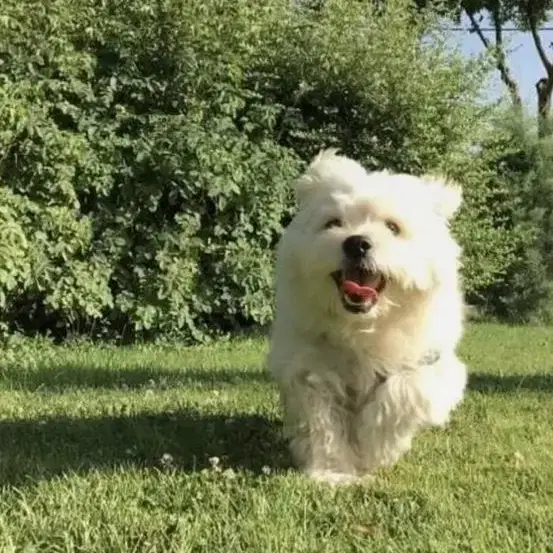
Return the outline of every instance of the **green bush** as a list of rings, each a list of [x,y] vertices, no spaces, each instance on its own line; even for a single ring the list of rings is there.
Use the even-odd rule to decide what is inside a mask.
[[[551,285],[553,273],[553,137],[538,138],[534,123],[508,111],[499,112],[488,139],[484,144],[485,151],[490,152],[489,166],[496,178],[498,188],[503,185],[504,193],[501,203],[507,228],[516,239],[512,262],[507,266],[502,277],[483,289],[479,302],[488,315],[514,322],[552,322],[551,311],[552,300]]]
[[[496,222],[503,214],[487,201],[494,195],[491,169],[469,147],[481,139],[486,119],[475,102],[487,68],[478,61],[467,61],[447,47],[436,17],[429,13],[416,14],[405,0],[391,1],[386,9],[338,0],[317,11],[285,0],[206,0],[128,0],[120,3],[95,0],[4,0],[0,25],[0,231],[1,243],[0,305],[3,328],[66,335],[71,332],[108,336],[176,337],[193,341],[245,326],[263,324],[271,321],[273,248],[292,208],[288,185],[313,153],[333,144],[372,167],[415,172],[442,171],[463,183],[468,201],[457,228],[466,249],[465,272],[468,291],[476,295],[501,278],[511,263],[516,240],[507,226],[498,231]]]

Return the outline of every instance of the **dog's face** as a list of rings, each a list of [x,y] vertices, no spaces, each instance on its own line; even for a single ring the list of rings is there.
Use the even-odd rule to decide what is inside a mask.
[[[299,211],[283,236],[280,258],[288,273],[288,286],[293,286],[304,301],[314,302],[326,311],[370,318],[375,318],[387,312],[391,306],[406,307],[431,293],[433,289],[450,279],[456,279],[459,248],[448,230],[448,219],[455,213],[461,201],[460,190],[439,181],[385,173],[367,173],[359,164],[332,151],[324,151],[316,158],[296,185]]]

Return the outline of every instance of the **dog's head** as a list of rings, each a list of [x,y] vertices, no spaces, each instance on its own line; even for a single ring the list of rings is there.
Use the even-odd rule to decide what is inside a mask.
[[[393,305],[405,308],[431,294],[435,288],[448,281],[456,282],[459,248],[448,230],[448,220],[457,210],[461,202],[461,189],[439,180],[384,172],[368,173],[357,162],[327,149],[317,156],[296,183],[298,212],[283,236],[278,260],[286,274],[287,286],[294,288],[298,298],[318,305],[327,311],[372,319],[386,313]]]

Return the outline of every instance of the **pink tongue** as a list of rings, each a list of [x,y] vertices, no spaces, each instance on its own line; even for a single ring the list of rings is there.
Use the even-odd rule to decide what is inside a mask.
[[[370,297],[375,298],[379,295],[375,289],[368,286],[362,286],[355,282],[350,280],[346,280],[342,282],[342,288],[343,292],[350,296],[356,296],[360,297],[364,299],[368,299]]]

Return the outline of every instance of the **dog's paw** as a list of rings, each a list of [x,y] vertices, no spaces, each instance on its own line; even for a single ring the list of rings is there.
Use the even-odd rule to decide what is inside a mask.
[[[451,407],[448,403],[439,400],[431,402],[428,402],[426,410],[426,425],[432,427],[444,428],[449,424],[451,413]]]
[[[324,483],[332,486],[336,486],[352,484],[358,480],[358,476],[356,474],[332,471],[330,470],[312,470],[307,472],[307,475],[312,479],[318,482]]]

